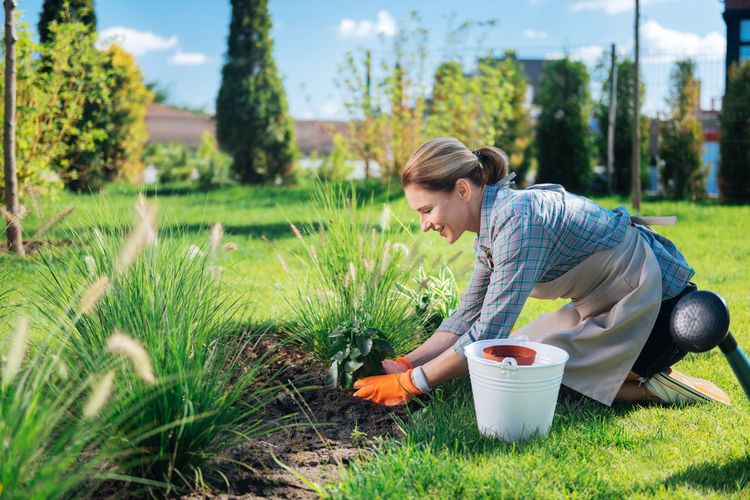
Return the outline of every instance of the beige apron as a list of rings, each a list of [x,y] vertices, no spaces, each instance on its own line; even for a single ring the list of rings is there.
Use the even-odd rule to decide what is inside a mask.
[[[554,312],[543,314],[513,333],[512,337],[525,335],[532,341],[556,346],[565,350],[571,356],[566,364],[562,384],[607,405],[611,404],[641,351],[657,318],[662,298],[661,270],[653,251],[634,226],[629,226],[622,241],[615,247],[594,253],[581,263],[555,280],[535,285],[530,296],[539,299],[570,298],[570,302]]]

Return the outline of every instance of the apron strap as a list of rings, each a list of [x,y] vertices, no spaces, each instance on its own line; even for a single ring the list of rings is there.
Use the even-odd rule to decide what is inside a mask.
[[[638,225],[646,225],[644,226],[659,225],[664,226],[668,225],[672,226],[676,225],[677,216],[655,217],[643,217],[636,214],[630,217],[631,222]]]
[[[512,172],[495,184],[498,188],[508,187],[515,182],[511,182],[516,176],[516,172]]]

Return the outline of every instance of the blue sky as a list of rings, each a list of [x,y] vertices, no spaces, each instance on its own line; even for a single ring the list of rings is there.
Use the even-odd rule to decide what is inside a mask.
[[[274,55],[284,83],[292,117],[299,119],[326,118],[345,118],[341,94],[333,82],[346,52],[364,48],[373,50],[375,63],[392,44],[392,35],[400,22],[417,10],[429,32],[429,56],[433,63],[440,59],[450,16],[455,14],[455,23],[496,19],[499,25],[490,31],[484,45],[498,52],[508,48],[517,48],[520,54],[541,57],[563,51],[589,62],[614,42],[622,52],[633,51],[633,0],[421,0],[386,0],[375,2],[348,0],[268,0],[273,23]],[[95,3],[99,32],[103,36],[117,36],[126,49],[134,53],[147,81],[157,81],[169,90],[173,103],[213,109],[220,82],[231,8],[227,0],[99,0]],[[717,0],[641,0],[643,48],[663,55],[662,73],[668,73],[667,64],[677,56],[714,54],[715,68],[722,66],[716,56],[723,46],[726,29],[721,15],[725,6]],[[23,19],[35,29],[43,0],[20,0],[17,7],[25,13]],[[710,97],[720,97],[720,90],[713,90]],[[723,82],[723,75],[716,74],[714,80]]]

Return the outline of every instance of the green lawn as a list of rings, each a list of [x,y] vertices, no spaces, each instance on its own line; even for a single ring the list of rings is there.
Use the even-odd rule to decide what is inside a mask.
[[[690,375],[708,378],[723,388],[733,400],[733,407],[711,406],[672,408],[625,406],[606,407],[592,402],[566,398],[558,408],[550,436],[516,445],[503,444],[478,436],[468,380],[460,379],[439,390],[429,408],[404,426],[406,434],[381,446],[378,453],[350,466],[331,493],[338,498],[707,498],[750,498],[750,473],[748,411],[750,406],[722,355],[717,351],[689,356],[676,367]],[[260,237],[268,236],[291,267],[301,265],[293,256],[300,248],[288,225],[309,223],[308,188],[238,187],[207,193],[186,189],[147,191],[148,199],[160,206],[161,239],[176,230],[206,239],[209,224],[219,221],[226,227],[225,241],[235,241],[239,249],[221,256],[225,278],[254,309],[252,320],[283,321],[282,297],[289,285],[273,250]],[[700,289],[714,290],[726,298],[732,315],[731,329],[740,344],[750,352],[750,243],[746,232],[750,224],[750,207],[647,200],[640,212],[644,215],[678,215],[678,226],[658,228],[659,232],[674,241],[697,272],[694,280]],[[74,236],[93,222],[104,229],[130,222],[139,187],[112,186],[99,195],[63,195],[57,200],[41,200],[46,217],[67,206],[77,207],[71,216],[51,233],[51,238],[72,239],[76,242],[62,251],[75,251],[91,243]],[[2,300],[2,305],[24,305],[39,285],[39,256],[20,258],[0,254],[0,290],[10,290]],[[451,247],[435,234],[420,236],[422,250],[432,259],[464,252],[452,267],[457,270],[472,262],[471,239],[467,236]],[[418,227],[401,193],[380,188],[373,194],[376,203],[389,203],[400,219],[418,233]],[[540,313],[558,308],[561,303],[531,300],[519,320],[519,327]],[[32,213],[27,220],[25,232],[30,236],[42,223]],[[601,198],[596,201],[609,209],[625,203],[621,198]],[[462,288],[469,275],[458,278]],[[10,328],[5,324],[0,337]]]

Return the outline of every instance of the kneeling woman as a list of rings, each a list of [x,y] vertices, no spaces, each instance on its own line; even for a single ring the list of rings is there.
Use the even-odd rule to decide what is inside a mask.
[[[468,371],[464,347],[478,340],[508,338],[527,298],[571,300],[555,312],[543,314],[512,334],[565,349],[570,357],[564,371],[563,386],[608,405],[614,401],[675,403],[715,401],[730,404],[726,395],[712,383],[684,375],[669,368],[687,354],[670,339],[669,316],[678,299],[697,288],[690,281],[694,273],[673,243],[644,226],[649,220],[631,216],[623,206],[610,211],[583,197],[568,193],[559,185],[537,185],[525,190],[508,189],[507,163],[501,150],[489,147],[472,151],[453,138],[436,138],[422,145],[407,162],[402,179],[407,202],[419,214],[422,231],[436,231],[451,244],[468,231],[476,234],[473,246],[476,259],[474,270],[457,312],[443,322],[427,342],[404,357],[383,363],[386,375],[370,377],[355,383],[356,395],[385,405],[400,404]]]

